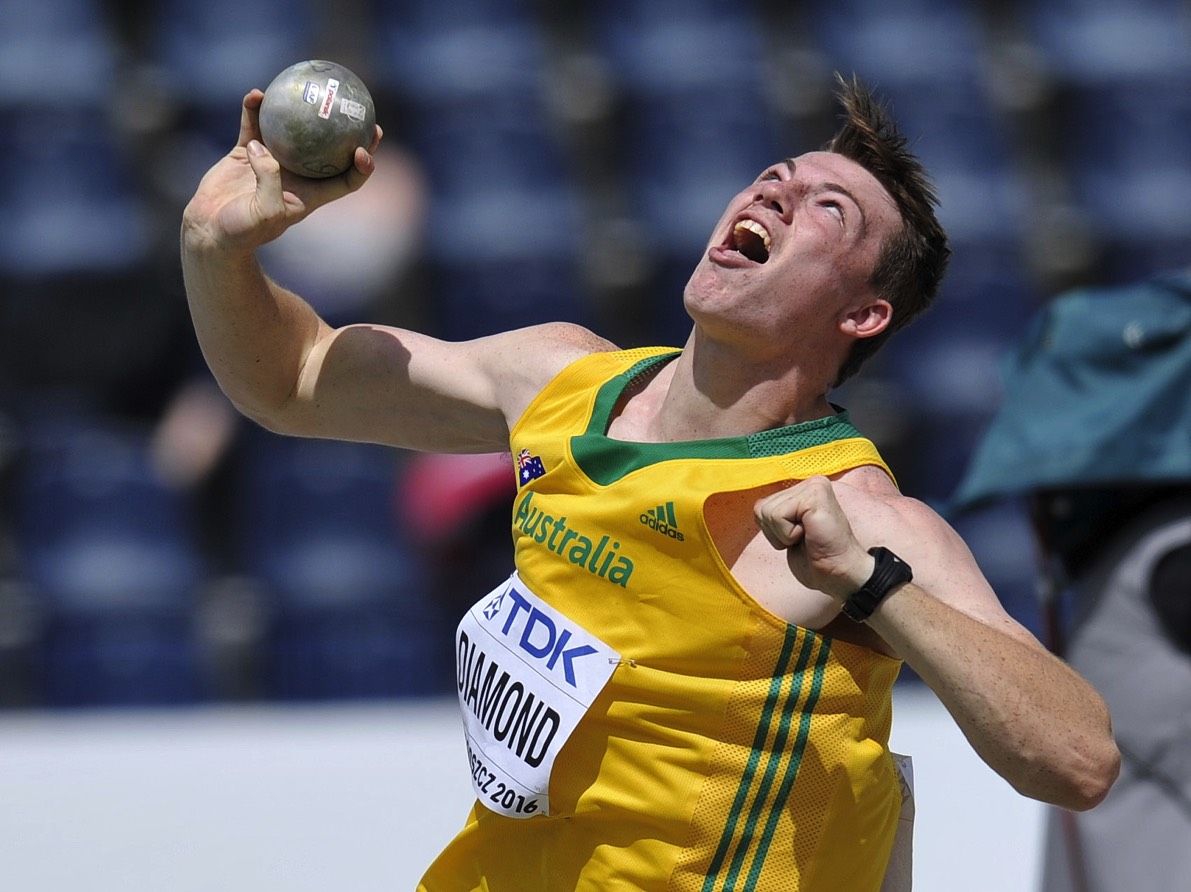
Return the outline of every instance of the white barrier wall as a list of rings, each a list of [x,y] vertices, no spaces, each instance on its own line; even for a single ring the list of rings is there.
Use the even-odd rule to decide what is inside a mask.
[[[0,714],[0,889],[24,892],[395,892],[413,889],[422,869],[462,821],[471,803],[459,721],[452,702],[432,701],[359,706],[228,708],[139,713]],[[1043,808],[1020,797],[980,762],[932,694],[922,687],[898,688],[893,749],[914,755],[917,802],[915,892],[1026,892],[1035,888]]]

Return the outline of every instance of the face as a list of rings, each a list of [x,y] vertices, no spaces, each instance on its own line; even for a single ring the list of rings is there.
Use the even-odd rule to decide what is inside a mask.
[[[707,332],[776,340],[775,332],[797,337],[834,330],[848,313],[879,300],[868,283],[883,244],[902,224],[892,197],[870,173],[854,161],[834,153],[814,152],[776,164],[733,198],[717,225],[705,253],[689,281],[685,296],[688,312]]]

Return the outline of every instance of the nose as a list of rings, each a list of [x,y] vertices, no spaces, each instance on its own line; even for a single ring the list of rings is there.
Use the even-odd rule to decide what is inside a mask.
[[[757,184],[754,195],[753,204],[762,206],[778,214],[785,222],[789,222],[787,209],[793,206],[793,202],[787,194],[788,190],[788,184],[780,180],[763,180]]]

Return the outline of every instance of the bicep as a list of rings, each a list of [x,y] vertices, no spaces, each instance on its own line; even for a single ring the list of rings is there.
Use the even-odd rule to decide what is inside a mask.
[[[481,452],[506,450],[510,425],[539,390],[567,363],[585,351],[581,337],[561,338],[552,326],[526,329],[465,342],[450,342],[398,328],[373,325],[357,325],[323,332],[307,357],[290,407],[290,432],[302,435],[374,442],[410,449],[447,452]]]

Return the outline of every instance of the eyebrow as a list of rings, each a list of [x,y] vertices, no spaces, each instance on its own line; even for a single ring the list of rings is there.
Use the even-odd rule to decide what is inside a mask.
[[[838,183],[829,181],[823,184],[822,188],[827,191],[837,192],[850,200],[858,210],[860,217],[860,225],[862,235],[867,227],[867,221],[863,206],[849,189]],[[796,170],[796,158],[785,158],[781,164],[785,165],[792,176]]]

